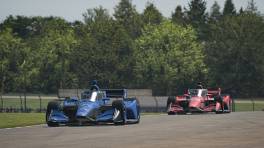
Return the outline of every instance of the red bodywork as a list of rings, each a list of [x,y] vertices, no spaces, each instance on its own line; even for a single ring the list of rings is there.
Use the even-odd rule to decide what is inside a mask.
[[[230,113],[232,110],[232,100],[230,96],[228,95],[221,95],[221,89],[212,90],[208,89],[189,89],[187,93],[183,95],[174,97],[169,97],[168,100],[167,104],[168,114],[174,114],[198,112],[207,112],[226,113]]]

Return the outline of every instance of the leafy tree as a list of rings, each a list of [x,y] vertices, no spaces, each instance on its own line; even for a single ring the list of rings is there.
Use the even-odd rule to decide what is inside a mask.
[[[172,22],[180,25],[184,25],[185,23],[184,12],[182,11],[182,7],[179,5],[178,5],[175,10],[176,11],[172,13]]]
[[[239,11],[239,14],[243,14],[244,12],[243,7],[241,7]]]
[[[246,11],[254,13],[259,13],[257,9],[257,8],[256,4],[254,0],[252,0],[248,2],[248,5]]]
[[[191,0],[188,9],[183,12],[181,6],[177,6],[172,15],[171,22],[164,19],[153,3],[147,3],[145,10],[141,15],[137,12],[131,0],[121,0],[115,8],[114,17],[110,16],[107,10],[101,7],[87,10],[83,22],[77,21],[72,23],[58,17],[42,17],[10,16],[0,24],[0,79],[1,93],[13,91],[20,91],[29,92],[40,91],[49,93],[54,92],[59,88],[87,87],[90,80],[97,79],[104,87],[128,87],[153,88],[155,92],[162,94],[162,92],[173,93],[181,92],[185,88],[190,86],[198,80],[202,81],[207,78],[207,65],[208,69],[210,86],[218,86],[228,90],[235,90],[234,94],[241,96],[248,96],[252,95],[263,96],[264,82],[264,51],[264,35],[264,22],[263,17],[258,11],[254,0],[249,1],[248,7],[237,14],[232,0],[226,0],[222,15],[219,6],[215,1],[208,18],[206,11],[206,0]]]
[[[25,48],[22,42],[21,43],[21,39],[13,35],[12,30],[13,29],[7,28],[0,32],[0,53],[1,59],[0,57],[1,75],[1,92],[7,91],[11,91],[16,90],[17,86],[16,83],[17,83],[14,78],[17,77],[17,73],[19,72],[18,68],[19,64],[20,63],[24,60],[23,59],[20,55],[21,55],[24,48]]]
[[[9,91],[16,91],[20,92],[23,91],[25,96],[28,89],[32,84],[32,80],[36,75],[38,71],[33,67],[32,68],[33,61],[25,62],[27,61],[34,58],[34,55],[30,53],[30,48],[28,48],[24,42],[23,44],[21,39],[13,35],[12,30],[8,28],[1,31],[0,36],[0,49],[1,61],[0,59],[1,67],[1,94],[3,94],[4,90]],[[24,98],[25,102],[26,102],[26,97]]]
[[[232,1],[233,0],[226,0],[224,5],[223,14],[224,16],[229,15],[235,15],[236,13],[235,7]]]
[[[108,13],[108,11],[101,6],[98,8],[92,9],[88,9],[86,13],[83,14],[84,20],[85,23],[88,24],[96,22],[101,22],[105,21],[110,20],[112,19]]]
[[[46,92],[55,92],[59,88],[70,88],[71,86],[72,79],[76,79],[69,66],[73,48],[75,47],[77,42],[75,38],[73,30],[70,28],[64,28],[64,30],[57,30],[52,29],[52,28],[56,26],[56,19],[49,23],[54,25],[49,26],[43,26],[43,29],[45,29],[45,33],[43,33],[39,36],[31,39],[35,42],[31,46],[33,51],[32,52],[36,53],[35,57],[39,60],[36,63],[40,70],[39,78],[38,79],[42,81],[38,87],[43,91]],[[60,23],[60,20],[57,22]]]
[[[82,29],[80,30],[82,31],[79,38],[79,43],[78,47],[74,51],[74,53],[78,53],[73,62],[74,68],[80,79],[81,84],[79,85],[82,87],[87,87],[89,81],[95,79],[99,80],[100,84],[105,87],[118,87],[125,86],[131,79],[132,72],[131,71],[131,59],[132,40],[129,35],[126,31],[124,27],[115,21],[110,16],[106,10],[101,7],[93,9],[89,9],[85,15],[84,13],[84,19],[87,20]],[[86,82],[85,84],[82,82]]]
[[[181,92],[183,88],[186,88],[192,84],[197,80],[202,78],[206,72],[206,68],[203,60],[204,56],[203,55],[202,46],[197,40],[196,34],[193,28],[189,26],[186,28],[176,25],[168,21],[166,21],[161,24],[157,26],[146,26],[141,37],[136,40],[136,43],[134,55],[136,62],[135,68],[136,78],[138,85],[144,87],[150,87],[154,89],[156,93],[163,93],[161,92],[174,93]]]
[[[115,63],[117,58],[116,56],[110,48],[112,32],[113,23],[112,19],[105,8],[100,7],[98,8],[90,9],[84,14],[83,14],[85,22],[84,27],[83,25],[82,33],[79,39],[80,43],[74,52],[79,56],[74,57],[73,65],[75,65],[75,70],[80,78],[80,82],[87,82],[84,84],[80,84],[81,87],[87,87],[89,81],[95,79],[99,80],[99,82],[105,83],[108,74],[109,75],[108,79],[113,79],[110,68],[116,65]]]
[[[115,8],[114,16],[117,22],[123,26],[131,37],[134,38],[138,37],[141,34],[142,22],[141,18],[139,14],[136,10],[135,6],[133,5],[132,4],[131,0],[121,0],[117,6]]]
[[[207,45],[208,45],[206,53],[207,53],[207,63],[209,67],[209,78],[211,78],[211,85],[219,86],[227,90],[235,95],[242,96],[250,96],[263,95],[263,83],[264,79],[263,74],[263,66],[264,62],[263,58],[264,54],[263,50],[264,28],[263,18],[257,14],[244,12],[238,16],[228,16],[214,25],[211,29],[210,40]]]
[[[218,3],[215,1],[215,2],[211,8],[210,16],[210,20],[213,21],[217,21],[221,18],[221,14],[222,15],[220,11],[220,7]]]
[[[199,39],[201,40],[205,40],[206,36],[206,32],[207,28],[206,23],[207,19],[206,8],[206,2],[203,0],[191,0],[189,4],[189,10],[187,10],[188,20],[189,24],[190,24],[197,30]]]
[[[39,67],[34,63],[39,59],[36,59],[35,55],[28,46],[24,48],[23,47],[20,56],[22,59],[22,61],[18,63],[18,72],[16,77],[15,78],[16,82],[17,90],[22,91],[24,95],[24,108],[27,112],[27,99],[26,95],[28,91],[34,92],[33,91],[32,87],[36,86],[37,78],[37,77],[39,73]]]
[[[1,25],[1,28],[4,29],[8,28],[12,28],[13,33],[16,33],[19,37],[24,38],[28,37],[30,35],[31,29],[29,26],[32,24],[32,19],[28,17],[24,16],[13,16],[11,15],[7,17]]]
[[[31,40],[32,37],[40,35],[44,33],[48,28],[46,27],[49,27],[49,29],[55,29],[60,30],[62,31],[68,27],[69,27],[70,24],[65,21],[64,19],[57,17],[51,17],[53,16],[47,17],[41,17],[39,16],[33,17],[19,16],[21,15],[15,16],[10,15],[1,25],[2,30],[3,29],[6,28],[12,28],[13,33],[17,35],[19,37],[25,40],[27,40],[25,39]]]
[[[142,15],[143,20],[145,24],[160,24],[163,18],[162,14],[159,11],[155,6],[153,3],[150,3],[148,2],[145,9],[144,10],[143,14]]]

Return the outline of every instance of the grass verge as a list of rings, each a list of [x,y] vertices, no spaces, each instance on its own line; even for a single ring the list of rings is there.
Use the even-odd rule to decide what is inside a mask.
[[[254,111],[252,110],[257,111],[262,111],[264,108],[264,101],[260,102],[255,102],[253,107],[253,104],[250,102],[239,102],[235,103],[235,110],[236,112],[243,111]]]
[[[0,113],[0,128],[8,128],[24,126],[34,125],[41,124],[45,123],[45,114],[43,113]]]
[[[9,98],[7,99],[3,99],[3,108],[16,108],[21,109],[19,108],[24,108],[25,103],[24,100],[21,100],[17,98]],[[39,109],[40,107],[40,100],[38,99],[27,99],[27,103],[26,103],[27,108],[35,109]],[[49,99],[45,99],[41,100],[41,107],[42,109],[46,108],[49,101],[52,101]]]
[[[141,115],[144,115],[142,116],[147,115],[158,115],[167,114],[164,112],[141,112]]]

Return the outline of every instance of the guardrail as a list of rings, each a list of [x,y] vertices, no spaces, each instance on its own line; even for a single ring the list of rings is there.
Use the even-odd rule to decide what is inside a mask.
[[[56,95],[48,95],[50,96],[42,95],[30,95],[25,97],[21,95],[5,95],[0,98],[0,112],[45,112],[48,102],[52,100],[58,99]],[[141,111],[144,112],[166,112],[167,98],[169,97],[165,96],[137,96],[141,106]],[[249,99],[233,99],[233,111],[264,111],[264,98],[262,99],[260,98],[256,99],[253,98]],[[135,96],[131,96],[129,97],[133,97]]]

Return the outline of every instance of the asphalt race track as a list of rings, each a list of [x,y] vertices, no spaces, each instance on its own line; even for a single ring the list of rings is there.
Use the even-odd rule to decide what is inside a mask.
[[[67,126],[50,128],[45,125],[40,125],[29,127],[6,129],[0,129],[0,148],[56,148],[79,148],[83,147],[90,148],[141,148],[184,147],[188,148],[192,147],[199,148],[227,148],[231,147],[246,148],[264,148],[264,112],[236,112],[229,114],[211,114],[189,115],[148,115],[142,116],[140,124],[120,126],[108,125],[86,126]]]

